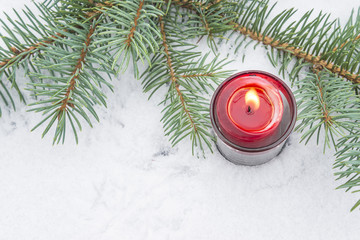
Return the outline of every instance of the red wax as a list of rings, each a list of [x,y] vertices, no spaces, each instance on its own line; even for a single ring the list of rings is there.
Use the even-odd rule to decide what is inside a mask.
[[[252,88],[243,87],[237,90],[230,98],[228,104],[228,114],[232,122],[240,128],[245,131],[254,132],[261,130],[268,126],[271,121],[273,115],[274,109],[272,103],[264,90],[260,88],[253,88],[256,92],[259,99],[259,108],[255,110],[251,102],[247,104],[245,98],[246,93]]]
[[[270,76],[258,73],[248,73],[236,76],[223,84],[214,99],[214,110],[216,122],[221,133],[232,143],[239,146],[247,148],[255,148],[267,146],[279,138],[280,132],[278,128],[282,118],[283,112],[283,104],[281,96],[274,79]]]

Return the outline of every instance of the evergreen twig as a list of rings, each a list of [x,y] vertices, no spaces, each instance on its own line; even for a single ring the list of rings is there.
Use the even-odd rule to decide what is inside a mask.
[[[197,127],[187,107],[187,105],[184,99],[183,93],[180,90],[178,81],[173,68],[172,63],[171,57],[169,51],[168,43],[167,43],[165,30],[164,26],[164,22],[162,16],[160,16],[159,19],[160,23],[160,27],[162,36],[162,40],[165,54],[166,54],[166,61],[168,66],[172,87],[173,88],[175,88],[178,96],[181,102],[182,108],[189,120],[193,129],[194,133],[197,134]]]
[[[325,68],[334,73],[356,83],[360,83],[360,73],[348,70],[352,69],[360,71],[359,61],[355,62],[356,65],[346,69],[344,62],[338,61],[332,62],[330,57],[325,58],[326,55],[318,55],[310,53],[311,47],[315,46],[319,48],[324,48],[324,44],[312,43],[319,38],[323,38],[325,35],[336,22],[327,23],[328,16],[321,14],[314,20],[308,23],[311,11],[302,16],[300,21],[290,23],[289,27],[285,25],[290,21],[290,17],[296,12],[292,9],[284,11],[270,20],[268,26],[265,25],[265,21],[273,9],[275,5],[269,7],[269,0],[262,1],[250,1],[249,5],[247,1],[241,1],[238,3],[239,19],[239,23],[232,21],[225,23],[231,26],[233,30],[256,41],[272,48],[293,56],[303,61]],[[191,11],[197,11],[197,9],[207,9],[214,5],[213,1],[203,3],[194,1],[173,0],[172,2]],[[347,45],[358,43],[360,38],[358,34],[348,40],[341,44],[340,50]],[[321,51],[314,47],[312,52],[323,53],[328,51]],[[334,42],[338,43],[340,38],[334,38]],[[338,48],[334,48],[334,53],[339,53]],[[296,30],[299,30],[300,34],[296,37]],[[299,45],[298,42],[302,42],[306,45]],[[335,28],[335,31],[340,31],[340,28]],[[348,36],[350,33],[344,29]],[[302,22],[302,29],[299,28]],[[254,16],[257,16],[254,22]],[[262,28],[265,31],[261,32]],[[321,30],[316,28],[322,28]]]
[[[220,70],[227,63],[216,58],[209,63],[205,63],[208,56],[208,53],[202,58],[200,53],[193,51],[194,45],[184,42],[188,34],[193,34],[187,30],[185,36],[177,34],[177,18],[170,12],[165,16],[159,16],[159,22],[161,37],[162,47],[158,53],[153,57],[150,67],[146,70],[143,78],[144,92],[151,92],[150,97],[161,87],[168,86],[168,91],[163,102],[165,106],[163,111],[164,115],[162,121],[164,124],[165,134],[169,136],[173,145],[175,145],[181,140],[189,135],[192,142],[192,150],[194,155],[196,146],[203,152],[206,144],[211,151],[211,145],[210,140],[213,138],[209,131],[211,126],[209,118],[209,99],[204,97],[202,93],[214,88],[213,84],[218,82],[218,79],[227,76],[230,72]]]

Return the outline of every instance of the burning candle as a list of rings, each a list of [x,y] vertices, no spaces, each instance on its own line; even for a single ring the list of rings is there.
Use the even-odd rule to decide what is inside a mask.
[[[285,83],[275,76],[265,72],[259,71],[248,71],[233,75],[222,83],[215,92],[211,104],[211,118],[214,130],[217,136],[217,144],[218,148],[225,158],[237,164],[255,165],[263,163],[271,159],[279,153],[285,141],[291,132],[294,126],[296,117],[296,104],[292,93]]]

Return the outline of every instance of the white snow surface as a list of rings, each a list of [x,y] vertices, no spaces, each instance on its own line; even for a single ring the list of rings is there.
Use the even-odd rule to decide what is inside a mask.
[[[172,149],[160,123],[162,107],[157,105],[161,100],[164,91],[148,101],[142,90],[141,83],[133,78],[131,70],[113,80],[115,94],[108,91],[108,108],[96,108],[102,120],[92,128],[85,127],[80,134],[80,142],[77,146],[69,133],[65,145],[52,146],[51,134],[41,140],[41,131],[29,132],[40,120],[42,115],[26,111],[30,108],[19,104],[16,113],[3,107],[3,115],[0,119],[0,240],[94,240],[197,239],[216,240],[220,239],[303,240],[359,240],[360,211],[348,212],[359,196],[335,189],[339,184],[333,175],[334,151],[328,150],[323,155],[322,146],[317,146],[314,140],[307,145],[299,142],[300,135],[294,132],[282,154],[266,164],[255,167],[237,166],[225,160],[216,150],[214,154],[208,153],[206,159],[192,157],[189,139]],[[285,8],[295,7],[302,13],[314,7],[316,13],[321,10],[332,13],[332,17],[339,17],[344,21],[348,18],[352,9],[360,6],[359,0],[301,0],[281,0],[274,11],[278,13]],[[279,75],[266,58],[266,51],[260,46],[255,51],[250,47],[236,55],[232,54],[234,48],[233,42],[221,46],[223,57],[236,60],[227,68],[236,70],[259,69]],[[32,5],[31,0],[20,0],[12,1],[0,0],[0,10],[10,13],[12,8],[21,9],[24,4]],[[206,41],[201,41],[201,50],[208,51]],[[245,62],[240,61],[245,50],[246,55]],[[19,73],[19,82],[26,81]]]

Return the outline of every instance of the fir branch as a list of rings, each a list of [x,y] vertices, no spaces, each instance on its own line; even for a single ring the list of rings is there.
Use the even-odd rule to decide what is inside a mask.
[[[59,17],[58,15],[61,10],[64,6],[60,7],[58,1],[48,0],[41,4],[35,3],[34,4],[40,13],[40,17],[46,22],[43,23],[37,19],[38,17],[27,7],[23,12],[27,18],[33,25],[26,24],[23,19],[15,9],[14,11],[18,18],[17,20],[13,20],[6,15],[13,28],[9,27],[6,23],[0,19],[3,24],[3,27],[9,36],[2,36],[2,39],[9,50],[0,48],[0,76],[5,74],[12,85],[18,93],[21,101],[25,103],[25,99],[15,80],[15,73],[18,68],[22,67],[25,71],[25,75],[28,75],[33,82],[34,80],[29,74],[31,70],[33,71],[37,71],[30,60],[37,57],[40,53],[40,48],[45,48],[53,44],[56,39],[61,38],[65,38],[67,32],[72,33],[75,31],[70,28],[61,29],[64,33],[54,33],[55,23]],[[15,105],[11,95],[5,85],[1,82],[1,86],[3,87],[11,101],[15,110]],[[1,97],[7,106],[8,104],[3,94],[0,92]],[[93,12],[95,18],[99,16],[99,12]],[[17,37],[23,37],[24,43]]]
[[[216,38],[225,38],[224,35],[227,31],[232,30],[232,26],[228,24],[235,20],[237,16],[232,10],[236,4],[229,1],[221,1],[217,0],[213,1],[200,1],[191,3],[190,1],[183,1],[177,0],[172,2],[177,8],[170,10],[177,20],[176,22],[183,27],[185,26],[186,30],[181,30],[190,38],[199,38],[198,42],[200,42],[204,36],[207,36],[207,40],[208,46],[212,49],[214,53],[217,52]],[[179,6],[188,10],[183,18],[178,16],[182,16],[184,11],[178,11]]]
[[[282,51],[287,54],[290,54],[300,60],[325,68],[334,73],[345,78],[354,82],[360,82],[360,76],[344,69],[334,64],[334,63],[323,60],[321,56],[313,55],[305,51],[301,48],[295,47],[290,44],[276,39],[249,29],[245,27],[243,27],[236,23],[233,23],[234,29],[244,35],[250,37],[250,38],[259,42],[266,46],[269,46],[280,51]]]
[[[78,19],[79,15],[70,22],[76,26],[76,30],[64,33],[67,38],[56,39],[52,45],[41,48],[42,54],[42,58],[36,59],[35,64],[41,70],[32,73],[32,77],[43,80],[28,85],[32,87],[28,89],[41,99],[31,104],[32,108],[31,111],[42,112],[45,116],[41,122],[35,126],[32,130],[36,129],[47,121],[49,121],[43,133],[43,137],[47,134],[54,124],[56,124],[55,134],[53,139],[54,143],[65,142],[66,124],[69,123],[73,131],[76,142],[78,142],[78,138],[77,131],[82,129],[81,123],[77,116],[83,117],[86,122],[91,126],[93,126],[86,110],[99,122],[99,119],[93,107],[96,103],[106,106],[105,95],[100,91],[101,84],[112,88],[110,84],[98,73],[103,71],[109,75],[112,73],[108,63],[112,61],[112,59],[108,52],[94,53],[94,49],[98,47],[94,41],[98,24],[102,22],[102,17],[93,18],[91,22],[86,21],[86,18]],[[62,26],[53,30],[63,34]]]
[[[111,0],[111,6],[104,6],[96,9],[105,14],[109,20],[107,24],[99,25],[99,39],[95,40],[100,44],[105,42],[108,44],[94,51],[102,51],[105,49],[110,52],[114,52],[113,56],[114,60],[112,64],[113,69],[117,68],[117,72],[125,72],[131,60],[134,67],[134,75],[138,78],[139,72],[137,64],[138,60],[142,62],[146,61],[150,64],[150,54],[155,52],[159,47],[157,40],[161,36],[160,31],[156,26],[158,17],[164,13],[157,7],[163,3],[163,2],[159,0],[154,1],[146,0],[138,0],[134,2],[129,1]]]
[[[360,134],[360,130],[357,124],[352,130],[351,134],[345,136],[339,140],[338,145],[340,149],[336,154],[336,160],[334,164],[334,168],[338,170],[334,175],[337,176],[337,180],[346,180],[336,189],[344,189],[348,191],[352,190],[352,193],[360,193]],[[351,212],[360,206],[360,200],[358,200],[351,209]]]
[[[345,68],[345,64],[340,61],[333,62],[329,60],[340,60],[334,58],[335,54],[330,54],[317,55],[309,52],[311,46],[324,47],[312,42],[319,33],[319,31],[315,31],[322,21],[325,15],[319,15],[312,23],[305,24],[310,14],[306,13],[298,23],[292,22],[288,28],[283,27],[289,20],[295,11],[292,9],[279,14],[269,21],[269,25],[265,26],[265,21],[275,6],[268,8],[268,0],[261,1],[240,1],[237,8],[240,23],[233,21],[226,23],[231,26],[233,30],[256,41],[286,54],[290,54],[298,59],[324,68],[355,83],[360,83],[360,73],[352,71],[359,65],[359,61],[353,63],[356,65],[349,66],[349,62],[346,66],[349,68]],[[197,8],[203,9],[209,3],[205,2],[187,1],[176,0],[172,3],[196,12]],[[322,28],[322,34],[321,38],[323,38],[330,28],[325,19]],[[294,32],[299,26],[301,21],[304,23],[302,29],[298,31],[302,34],[296,39]],[[288,40],[299,42],[300,39],[304,44],[304,46],[287,42]],[[288,65],[288,62],[285,60],[283,65]],[[354,41],[358,41],[358,37],[354,37]],[[313,49],[317,52],[320,52],[319,49]],[[261,29],[265,29],[262,34]],[[305,34],[302,33],[307,30]],[[328,51],[321,51],[323,53]]]
[[[8,23],[0,19],[3,29],[7,35],[0,35],[2,40],[6,47],[7,48],[0,47],[0,88],[0,96],[2,101],[6,106],[11,104],[15,111],[15,102],[13,99],[12,89],[14,88],[20,99],[20,101],[25,103],[25,98],[16,81],[16,73],[19,68],[23,68],[26,75],[35,68],[30,60],[40,54],[39,48],[52,43],[54,38],[61,37],[58,35],[54,34],[49,27],[54,26],[54,21],[52,11],[58,6],[50,0],[41,4],[35,3],[34,4],[40,13],[40,18],[44,19],[45,23],[39,21],[37,16],[27,7],[22,11],[25,17],[20,17],[20,13],[15,9],[14,12],[17,18],[11,18],[5,13]],[[32,24],[25,24],[26,20]],[[29,79],[33,82],[33,77]],[[5,77],[7,81],[3,82]],[[0,117],[1,115],[1,108],[0,110]]]
[[[227,62],[223,61],[218,61],[218,57],[209,63],[206,63],[208,53],[201,58],[201,54],[192,50],[196,47],[184,41],[185,35],[179,35],[177,21],[169,10],[168,15],[159,17],[162,47],[158,53],[153,57],[151,66],[146,70],[144,74],[143,84],[145,92],[151,92],[150,97],[162,87],[168,87],[168,91],[162,104],[165,105],[162,121],[164,125],[165,134],[170,136],[170,140],[174,146],[185,137],[189,136],[192,143],[192,150],[194,155],[196,147],[204,153],[206,145],[211,151],[211,144],[210,140],[213,138],[209,131],[211,127],[209,119],[209,99],[205,98],[202,93],[206,93],[214,89],[214,85],[219,83],[219,79],[228,76],[231,72],[221,70]]]
[[[351,51],[346,55],[348,49],[342,49],[334,54],[329,47],[344,41],[356,37],[358,33],[354,36],[353,27],[347,26],[341,30],[340,26],[336,27],[336,21],[328,22],[329,15],[320,13],[313,21],[308,21],[312,11],[305,13],[297,22],[290,22],[290,18],[296,11],[292,9],[283,12],[277,15],[266,24],[263,24],[274,7],[268,7],[268,1],[257,2],[247,5],[244,1],[241,5],[243,15],[239,19],[239,23],[233,23],[234,29],[243,35],[266,45],[283,53],[283,58],[282,71],[288,66],[290,60],[289,56],[294,56],[299,60],[293,69],[297,68],[299,63],[306,62],[319,66],[356,83],[360,81],[359,70],[359,61],[344,61],[345,55],[351,56],[354,51],[349,49]],[[336,28],[331,36],[326,35],[332,27]],[[253,16],[259,13],[258,19],[253,20]],[[325,45],[320,40],[328,38]]]
[[[5,67],[5,68],[12,64],[12,63],[20,61],[35,54],[35,52],[39,51],[39,47],[42,46],[46,46],[53,43],[55,39],[60,37],[60,38],[64,37],[64,35],[59,33],[56,33],[56,35],[50,35],[52,36],[47,39],[49,40],[43,40],[29,47],[20,50],[15,47],[10,47],[11,51],[15,54],[12,57],[7,59],[3,59],[0,63],[0,67]]]
[[[45,47],[53,43],[55,39],[65,37],[65,35],[60,33],[56,33],[56,34],[49,36],[38,42],[27,47],[20,49],[19,49],[14,46],[9,46],[10,50],[15,54],[9,58],[0,60],[0,68],[4,66],[7,67],[12,63],[20,61],[28,57],[34,55],[36,51],[37,52],[39,51],[39,47]],[[93,11],[86,12],[86,15],[92,18],[95,17],[95,18],[99,16],[102,12],[97,10],[91,10]],[[112,4],[106,1],[104,4],[98,3],[97,2],[96,6],[101,7],[107,6],[112,6]],[[45,11],[44,7],[46,2],[42,4],[38,5],[35,3],[38,9],[42,10],[42,12],[46,12]],[[33,17],[33,14],[29,11],[26,15],[29,17]],[[15,24],[15,22],[12,22],[16,29],[20,30],[20,27]],[[46,16],[49,17],[50,15],[50,11],[48,11]],[[68,31],[68,29],[63,29],[64,33]],[[53,7],[57,8],[59,6],[53,5]],[[48,6],[51,1],[49,1],[46,6]],[[25,34],[20,32],[21,36]],[[14,12],[18,15],[16,11]],[[24,28],[24,25],[21,26]]]
[[[355,83],[360,83],[360,74],[355,74],[351,72],[341,68],[333,63],[322,60],[320,56],[315,56],[304,51],[300,48],[294,47],[287,43],[282,43],[278,40],[274,40],[276,39],[266,36],[250,30],[245,27],[241,27],[238,23],[233,23],[234,29],[242,34],[251,38],[252,39],[262,43],[263,45],[271,47],[281,51],[284,51],[291,54],[297,58],[302,59],[311,64],[320,66],[326,69]]]
[[[97,25],[91,25],[87,35],[84,43],[84,47],[81,51],[80,56],[74,69],[72,73],[71,72],[72,77],[69,83],[69,85],[66,91],[62,104],[59,109],[59,117],[60,117],[62,113],[67,111],[68,106],[73,107],[75,105],[71,103],[69,104],[70,97],[75,88],[78,79],[84,64],[85,60],[85,58],[87,55],[91,41],[91,39],[93,35]]]
[[[191,127],[193,128],[195,134],[197,134],[197,126],[194,121],[188,109],[182,93],[180,90],[178,81],[175,75],[175,73],[172,65],[172,61],[170,56],[168,44],[166,39],[166,35],[164,27],[164,24],[162,16],[159,17],[160,26],[162,37],[162,43],[164,47],[164,51],[166,55],[166,61],[168,65],[169,72],[172,86],[175,88],[178,95],[180,99],[182,107],[187,116],[191,123]]]
[[[330,115],[330,111],[325,100],[325,95],[323,87],[321,85],[321,79],[320,72],[321,70],[313,68],[315,69],[313,70],[316,76],[316,85],[318,89],[320,94],[319,99],[321,107],[322,105],[321,109],[323,117],[324,124],[328,127],[332,127],[331,126],[333,123],[332,117]]]
[[[306,144],[316,132],[317,138],[317,143],[319,143],[321,129],[323,129],[325,134],[324,151],[326,146],[330,146],[331,141],[336,150],[337,142],[337,136],[342,136],[346,133],[349,133],[360,117],[360,113],[356,107],[360,103],[359,99],[352,90],[353,86],[350,82],[344,82],[341,78],[334,76],[334,74],[328,71],[322,71],[314,70],[314,73],[307,73],[305,78],[299,80],[295,83],[298,89],[295,93],[299,110],[297,130],[303,133],[301,141],[306,140]]]

